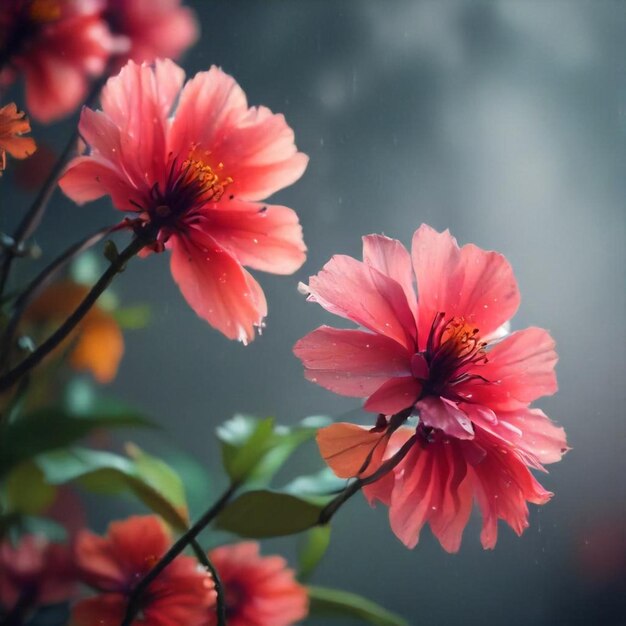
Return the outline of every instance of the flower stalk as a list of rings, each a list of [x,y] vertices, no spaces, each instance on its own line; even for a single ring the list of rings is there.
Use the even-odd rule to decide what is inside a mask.
[[[17,227],[12,238],[12,246],[5,249],[3,262],[0,268],[0,298],[4,292],[14,259],[19,256],[25,242],[37,229],[45,213],[48,204],[54,192],[57,183],[68,161],[73,155],[76,149],[80,135],[79,135],[78,125],[73,132],[39,191],[28,211]],[[95,101],[110,75],[110,69],[99,78],[95,80],[84,102],[84,106],[88,106]]]
[[[142,596],[151,584],[171,562],[183,552],[187,546],[192,545],[196,554],[201,562],[212,573],[217,597],[217,626],[226,626],[226,609],[223,589],[220,581],[211,563],[195,540],[200,533],[223,509],[233,496],[239,487],[238,483],[232,483],[220,497],[171,547],[148,573],[141,580],[133,590],[130,596],[125,617],[121,626],[130,626],[134,618],[139,610]],[[202,559],[198,553],[202,554]]]
[[[124,270],[128,261],[133,257],[154,238],[153,229],[147,228],[138,233],[128,246],[111,261],[109,266],[75,310],[56,331],[33,352],[16,366],[0,378],[0,393],[10,388],[25,374],[34,368],[68,336],[76,327],[89,311],[116,276]]]

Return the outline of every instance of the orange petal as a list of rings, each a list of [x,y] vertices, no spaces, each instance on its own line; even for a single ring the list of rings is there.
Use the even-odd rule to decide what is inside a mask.
[[[351,478],[361,473],[366,462],[377,446],[386,435],[380,432],[372,432],[365,427],[347,423],[337,423],[318,430],[317,441],[322,457],[337,476],[341,478]]]
[[[71,356],[71,365],[76,369],[90,371],[99,383],[108,383],[114,379],[124,351],[124,342],[122,332],[114,319],[103,313],[98,312],[83,323],[82,330],[75,348]]]
[[[76,343],[71,355],[70,364],[76,369],[89,371],[101,383],[110,382],[115,376],[124,351],[123,335],[118,325],[112,316],[96,306],[89,311],[75,333],[70,336]],[[24,317],[25,323],[30,326],[39,326],[45,328],[55,327],[73,312],[89,291],[89,287],[68,281],[63,281],[49,287],[31,303]],[[64,342],[58,350],[66,350],[69,344]]]
[[[0,171],[3,170],[6,164],[6,152],[18,159],[24,159],[31,155],[36,149],[36,145],[33,138],[20,136],[30,131],[30,125],[23,112],[19,111],[14,103],[9,103],[0,109]]]

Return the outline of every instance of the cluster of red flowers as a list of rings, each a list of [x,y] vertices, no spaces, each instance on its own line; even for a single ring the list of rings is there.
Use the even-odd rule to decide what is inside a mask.
[[[155,516],[138,516],[119,522],[111,523],[105,536],[96,535],[86,530],[79,532],[72,550],[58,544],[51,544],[41,537],[25,536],[17,546],[6,543],[0,545],[0,614],[26,616],[34,607],[77,600],[79,582],[96,593],[77,601],[72,608],[72,625],[77,626],[119,626],[123,621],[133,589],[170,547],[171,537],[163,522]],[[247,542],[216,548],[208,554],[220,577],[225,593],[228,623],[234,626],[289,626],[304,618],[308,611],[308,598],[305,588],[295,581],[294,574],[280,556],[261,557],[257,543]],[[176,624],[191,626],[210,626],[215,623],[216,595],[212,578],[192,557],[178,556],[150,585],[140,599],[140,606],[134,623],[146,626],[166,626]]]
[[[0,11],[0,85],[8,85],[21,76],[25,81],[27,109],[32,117],[43,122],[55,120],[72,112],[84,100],[89,88],[89,80],[101,76],[109,62],[119,68],[129,58],[141,62],[163,57],[178,58],[198,37],[197,27],[191,10],[181,6],[179,0],[40,0],[3,0]]]
[[[363,238],[363,261],[337,255],[301,290],[328,311],[358,324],[359,329],[318,328],[299,341],[294,349],[311,381],[339,394],[365,399],[364,409],[378,416],[370,426],[340,423],[319,430],[320,453],[338,477],[358,480],[369,502],[388,505],[392,530],[409,547],[415,546],[426,523],[446,551],[457,552],[475,501],[483,514],[482,545],[494,548],[500,518],[521,534],[528,524],[528,503],[544,504],[552,497],[530,473],[559,460],[568,449],[564,431],[531,403],[557,390],[555,343],[547,331],[536,327],[511,333],[508,326],[521,300],[511,267],[502,255],[470,245],[459,247],[448,231],[439,233],[424,224],[415,232],[410,253],[399,241],[373,234]],[[90,79],[114,69],[101,92],[101,110],[84,107],[78,126],[86,151],[68,164],[58,184],[78,204],[109,196],[115,208],[127,214],[117,227],[133,231],[140,256],[170,251],[172,275],[192,310],[227,337],[248,344],[264,322],[268,307],[260,285],[245,268],[289,275],[301,267],[307,257],[298,215],[290,208],[265,202],[268,197],[302,177],[308,163],[284,117],[264,107],[249,107],[245,94],[233,78],[215,66],[185,82],[185,72],[173,62],[198,36],[193,15],[176,0],[6,0],[0,9],[0,82],[6,84],[24,75],[28,108],[37,120],[48,121],[70,113],[86,96]],[[75,599],[79,581],[95,592],[72,606],[73,626],[116,626],[123,621],[134,589],[171,546],[169,531],[156,515],[112,523],[104,537],[82,530],[70,549],[30,536],[14,547],[7,543],[0,545],[0,606],[10,616],[39,605]],[[308,595],[280,557],[261,557],[255,542],[217,548],[209,554],[223,582],[230,626],[288,626],[307,616]],[[146,626],[210,626],[215,623],[216,594],[212,577],[190,556],[177,556],[142,594],[136,623]],[[94,307],[67,341],[74,341],[72,365],[92,371],[101,382],[112,380],[124,348],[120,330],[106,314]],[[7,153],[23,159],[36,149],[23,114],[10,104],[0,109],[0,171]],[[82,303],[87,290],[66,283],[32,301],[22,323],[37,326],[50,319],[50,304],[64,319]]]

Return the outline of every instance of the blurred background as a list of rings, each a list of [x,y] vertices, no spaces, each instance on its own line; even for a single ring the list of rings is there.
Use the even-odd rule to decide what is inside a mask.
[[[572,451],[541,480],[556,495],[546,507],[531,509],[530,527],[520,539],[503,526],[495,551],[480,548],[478,515],[470,522],[459,554],[447,555],[426,530],[417,548],[409,552],[390,532],[385,508],[371,510],[359,495],[336,518],[331,546],[313,581],[356,591],[398,612],[415,625],[626,625],[626,514],[625,329],[626,3],[616,1],[570,2],[462,2],[287,0],[244,2],[194,0],[203,36],[182,62],[189,75],[216,63],[237,78],[251,102],[286,114],[299,146],[312,160],[302,180],[273,199],[299,211],[310,253],[306,265],[293,277],[259,276],[271,308],[263,336],[247,347],[230,342],[193,315],[170,277],[167,254],[135,262],[114,287],[124,303],[149,303],[154,313],[149,327],[126,333],[126,355],[112,392],[143,410],[167,429],[167,434],[132,434],[147,450],[184,449],[214,476],[216,494],[222,483],[214,426],[237,412],[274,416],[289,424],[307,415],[324,414],[369,423],[357,400],[339,397],[305,381],[291,348],[296,340],[322,323],[336,322],[318,306],[307,304],[296,288],[337,252],[360,257],[361,235],[381,232],[409,244],[412,233],[423,221],[440,230],[448,227],[459,241],[503,252],[515,268],[523,300],[513,328],[536,325],[548,328],[558,341],[560,393],[537,404],[567,430]],[[84,232],[111,222],[111,207],[106,200],[79,208],[58,194],[36,238],[46,259]],[[2,229],[11,228],[19,207],[26,207],[30,195],[9,175],[3,191]],[[75,118],[49,128],[34,126],[33,135],[57,149],[75,124]],[[321,466],[313,446],[285,467],[284,478]],[[92,522],[100,527],[130,504],[90,511]],[[282,540],[266,546],[293,554],[295,540]]]

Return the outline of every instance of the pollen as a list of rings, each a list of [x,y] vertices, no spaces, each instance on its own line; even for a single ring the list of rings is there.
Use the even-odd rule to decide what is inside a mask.
[[[487,362],[487,343],[479,338],[479,330],[471,325],[463,317],[452,317],[446,321],[444,313],[439,312],[434,318],[428,339],[427,346],[424,356],[429,366],[429,378],[427,384],[433,391],[442,392],[450,385],[465,381],[476,376],[467,372],[470,367]]]
[[[186,178],[195,182],[199,185],[205,200],[218,201],[223,195],[227,187],[233,183],[233,179],[229,176],[223,177],[221,175],[224,165],[220,162],[215,170],[201,159],[195,159],[190,157],[183,162],[183,168],[186,172]]]

